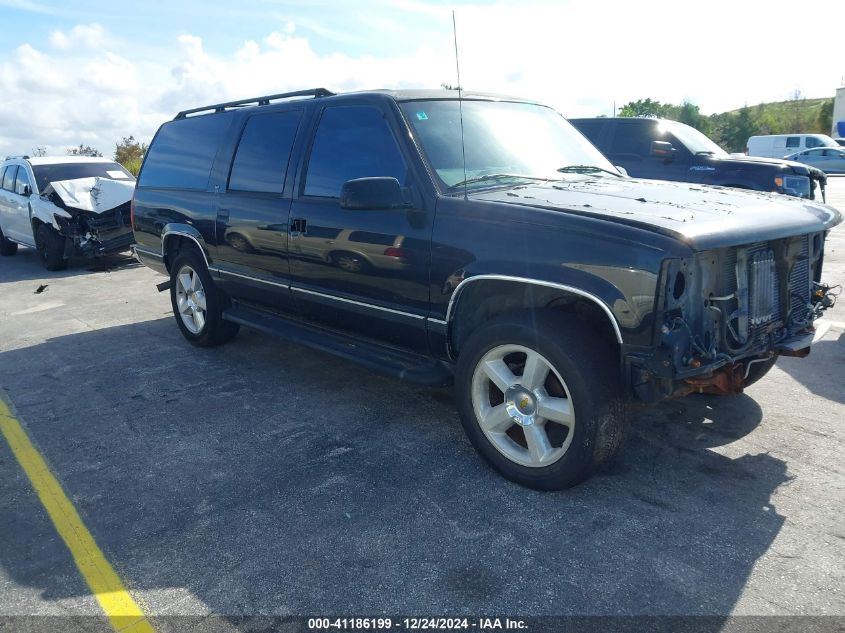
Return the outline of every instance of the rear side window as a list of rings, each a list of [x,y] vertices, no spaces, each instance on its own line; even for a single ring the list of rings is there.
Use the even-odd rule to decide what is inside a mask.
[[[31,189],[31,183],[29,177],[25,168],[19,167],[16,180],[15,188],[15,192],[22,195],[24,194],[24,190],[26,186],[30,186]]]
[[[247,122],[237,149],[233,163],[228,188],[232,190],[255,192],[281,193],[284,185],[290,154],[301,116],[301,110],[251,116]]]
[[[216,154],[232,119],[232,115],[222,114],[213,114],[186,118],[165,123],[158,132],[149,150],[137,185],[144,187],[195,189],[203,190],[207,188],[211,170]]]
[[[368,106],[339,106],[326,109],[322,115],[314,141],[309,162],[304,190],[305,196],[339,197],[342,186],[347,180],[366,177],[396,177],[401,186],[406,184],[406,167],[400,151],[381,110]]]
[[[17,165],[8,165],[4,174],[2,185],[4,190],[14,191],[14,186],[16,174],[18,167]]]
[[[796,148],[800,147],[800,137],[788,137],[786,140],[786,148]]]

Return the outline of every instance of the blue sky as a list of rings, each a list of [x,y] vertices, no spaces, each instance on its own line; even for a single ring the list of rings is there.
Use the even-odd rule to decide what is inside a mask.
[[[451,31],[451,10],[456,12],[464,88],[520,95],[544,101],[570,117],[612,113],[613,105],[645,97],[677,103],[689,98],[707,114],[786,97],[798,89],[807,97],[832,96],[845,73],[841,38],[818,38],[806,47],[800,37],[787,37],[796,4],[782,0],[746,2],[711,0],[705,5],[658,0],[623,3],[616,0],[493,2],[448,2],[440,0],[378,0],[362,2],[268,0],[143,2],[0,0],[0,153],[28,152],[37,145],[62,154],[67,146],[89,143],[108,155],[122,135],[149,139],[159,124],[179,110],[222,100],[317,86],[343,90],[389,87],[438,87],[442,82],[456,84]],[[824,32],[826,19],[841,14],[840,1],[816,0],[799,33]]]

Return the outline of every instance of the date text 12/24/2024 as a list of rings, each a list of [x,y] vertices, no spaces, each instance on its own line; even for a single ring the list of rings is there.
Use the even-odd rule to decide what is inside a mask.
[[[322,618],[318,617],[308,619],[308,628],[312,630],[388,630],[392,629],[415,630],[527,630],[528,626],[523,620],[506,618],[472,618],[412,617],[399,619],[380,617]]]

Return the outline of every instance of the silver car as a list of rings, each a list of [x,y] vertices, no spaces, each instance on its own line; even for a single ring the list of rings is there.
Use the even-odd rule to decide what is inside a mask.
[[[786,159],[800,162],[820,169],[826,173],[845,173],[845,147],[841,148],[824,147],[806,150],[789,155]]]

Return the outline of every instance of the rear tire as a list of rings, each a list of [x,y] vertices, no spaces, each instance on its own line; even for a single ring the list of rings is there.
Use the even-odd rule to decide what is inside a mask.
[[[347,272],[354,273],[365,273],[369,271],[371,265],[364,258],[353,253],[345,252],[339,252],[331,255],[331,262],[337,267]]]
[[[11,256],[16,254],[18,249],[18,244],[7,239],[3,234],[2,229],[0,229],[0,255],[5,256]]]
[[[170,291],[172,307],[177,324],[184,337],[194,345],[206,347],[220,345],[232,339],[239,330],[239,325],[223,319],[221,314],[228,306],[228,297],[216,287],[209,274],[203,258],[195,249],[179,252],[171,267],[171,284]]]
[[[57,231],[47,224],[39,223],[35,232],[35,241],[36,249],[45,268],[49,271],[57,271],[64,270],[67,266],[68,262],[64,255],[66,238],[59,234]]]
[[[628,403],[624,399],[618,363],[611,347],[586,324],[572,317],[551,311],[511,313],[495,319],[475,332],[460,349],[456,374],[456,397],[462,424],[473,446],[503,476],[526,487],[543,490],[557,490],[570,487],[584,480],[616,455],[623,443],[628,425]]]

